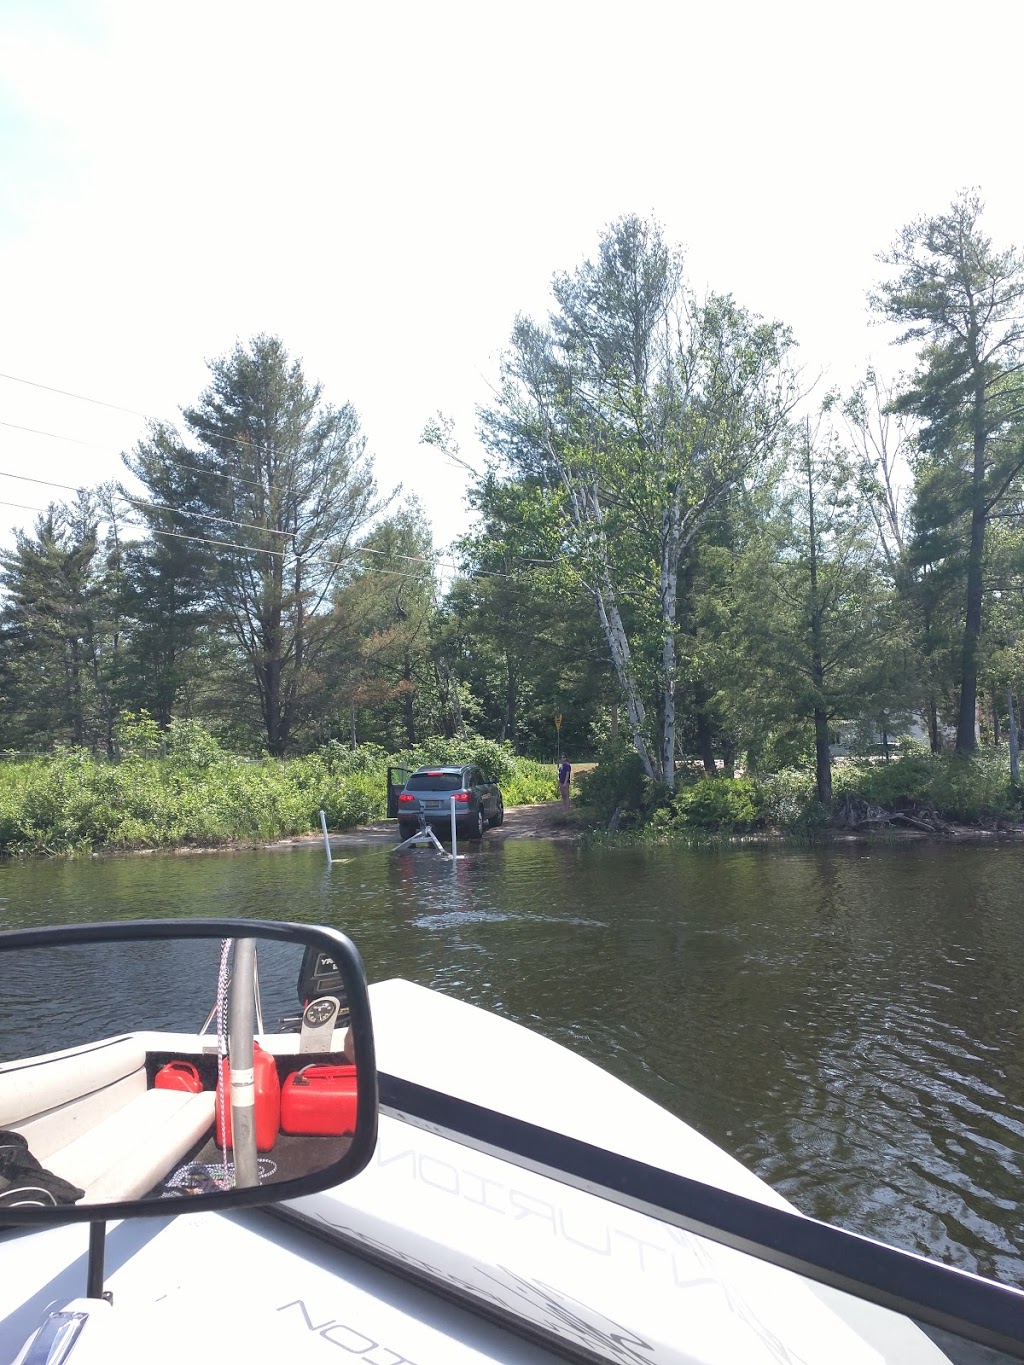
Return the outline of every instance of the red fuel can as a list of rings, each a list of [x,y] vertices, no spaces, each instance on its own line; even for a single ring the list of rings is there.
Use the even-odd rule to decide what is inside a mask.
[[[289,1075],[284,1082],[281,1099],[281,1128],[284,1133],[295,1135],[339,1135],[355,1132],[357,1105],[356,1067],[352,1065],[311,1065]]]
[[[169,1062],[159,1069],[154,1079],[154,1088],[200,1093],[203,1087],[196,1067],[190,1063],[176,1060]]]
[[[254,1115],[257,1151],[268,1152],[274,1148],[280,1125],[281,1103],[281,1091],[276,1059],[254,1042],[253,1051],[255,1095]],[[232,1137],[230,1103],[230,1063],[226,1059],[220,1068],[222,1072],[216,1095],[216,1142],[219,1147],[232,1147]]]

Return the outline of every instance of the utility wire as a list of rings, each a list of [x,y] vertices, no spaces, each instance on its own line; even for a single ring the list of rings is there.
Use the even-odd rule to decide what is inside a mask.
[[[184,445],[186,439],[174,423],[147,413],[23,378],[0,372],[1,379],[35,388],[130,415],[140,417],[159,428],[170,429]],[[270,447],[262,448],[249,438],[230,436],[209,424],[200,422],[194,425],[194,430],[215,436],[218,440],[264,454]],[[257,481],[219,471],[205,469],[177,460],[179,467],[195,472],[205,473],[250,486],[262,488],[263,484]],[[20,430],[84,445],[91,445],[75,438],[5,422],[0,424]],[[271,491],[288,492],[277,485],[269,485]],[[97,449],[108,449],[108,447],[92,445]]]
[[[149,420],[153,420],[149,414],[91,397],[71,392],[35,381],[0,372],[0,378],[13,382],[43,390],[62,396],[71,398]]]
[[[249,552],[264,553],[283,558],[284,552],[242,545],[232,542],[198,537],[170,531],[160,531],[134,523],[125,523],[127,529],[149,531],[153,534],[209,545],[219,548],[237,548]],[[366,570],[362,576],[389,580],[400,578],[422,583],[423,579],[418,575],[398,571]],[[499,577],[516,586],[524,586],[522,579],[510,575],[493,573],[489,571],[478,570],[465,575],[466,582],[485,577]],[[0,499],[0,506],[8,506],[44,515],[47,509]],[[334,563],[327,567],[343,568],[348,566]],[[416,557],[394,556],[398,558],[410,558],[422,563]],[[385,551],[369,551],[373,553],[384,555]]]
[[[77,438],[17,424],[0,419],[0,426],[19,431],[60,440],[96,450],[109,451],[109,446],[85,441]]]
[[[186,511],[169,505],[134,498],[122,492],[117,495],[132,506],[167,512],[172,515],[210,520],[226,525],[290,538],[295,533],[275,528],[260,526],[254,523],[237,521],[212,513]],[[406,555],[366,546],[354,546],[351,553],[404,560],[411,563],[420,563],[441,569],[450,569],[456,573],[463,572],[462,567],[456,563],[425,556]],[[0,476],[71,492],[79,492],[83,487],[0,470]],[[492,571],[480,570],[472,576],[502,578],[516,581],[516,575]],[[135,529],[151,530],[156,534],[155,528],[136,526]],[[244,549],[255,549],[259,547],[238,546]],[[544,561],[528,561],[534,564]]]

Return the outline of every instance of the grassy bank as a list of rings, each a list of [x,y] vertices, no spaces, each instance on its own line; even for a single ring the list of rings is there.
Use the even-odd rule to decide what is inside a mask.
[[[828,831],[905,830],[940,833],[949,825],[992,829],[1024,822],[1023,794],[1010,781],[1006,750],[983,750],[973,759],[914,750],[885,761],[838,761],[833,771],[833,801],[827,806],[817,800],[813,768],[794,768],[771,774],[733,778],[704,776],[695,772],[681,775],[679,787],[671,798],[645,781],[634,759],[626,753],[614,756],[581,785],[581,797],[590,806],[597,827],[610,823],[641,838],[678,837],[693,841],[747,834],[782,834],[802,840]]]
[[[321,807],[331,829],[340,830],[383,818],[385,814],[387,765],[473,761],[498,778],[507,806],[551,799],[555,788],[551,766],[516,758],[506,747],[483,740],[454,741],[434,740],[395,756],[370,746],[353,751],[333,743],[312,754],[289,761],[247,759],[225,753],[200,726],[188,722],[175,724],[164,737],[145,724],[123,729],[119,762],[101,760],[82,750],[61,750],[49,756],[0,762],[0,854],[64,855],[183,846],[207,847],[240,842],[254,844],[318,830]]]

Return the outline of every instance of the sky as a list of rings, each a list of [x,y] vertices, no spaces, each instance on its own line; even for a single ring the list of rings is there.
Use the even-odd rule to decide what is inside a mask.
[[[685,253],[688,277],[699,294],[712,288],[794,328],[804,373],[821,387],[851,384],[871,360],[885,373],[909,362],[869,318],[865,295],[885,270],[877,259],[907,221],[945,209],[962,187],[978,186],[986,204],[985,226],[998,245],[1024,244],[1024,180],[1019,171],[1019,70],[1024,10],[1008,3],[890,0],[828,6],[792,1],[519,0],[515,3],[179,0],[174,5],[122,0],[0,0],[0,548],[50,501],[125,474],[120,456],[144,434],[146,416],[173,422],[207,385],[207,363],[260,332],[276,333],[332,403],[352,402],[359,413],[381,489],[419,497],[441,547],[469,527],[465,473],[418,440],[435,411],[452,416],[463,455],[478,470],[488,459],[476,440],[476,407],[488,402],[515,314],[545,315],[551,277],[593,256],[602,228],[627,212],[654,217]]]

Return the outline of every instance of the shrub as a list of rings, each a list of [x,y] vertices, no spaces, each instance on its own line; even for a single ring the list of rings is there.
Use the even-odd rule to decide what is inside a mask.
[[[758,819],[755,785],[752,779],[704,776],[691,785],[684,788],[676,795],[673,806],[678,822],[682,825],[699,829],[736,831],[751,828]]]
[[[640,758],[628,740],[619,739],[606,746],[599,754],[597,766],[588,773],[581,776],[579,783],[580,800],[592,809],[600,820],[607,821],[618,811],[634,817],[656,805],[657,801],[649,783]]]
[[[1010,781],[1005,751],[984,750],[972,757],[932,753],[916,749],[890,763],[852,762],[837,769],[833,780],[836,798],[853,795],[889,811],[917,807],[933,810],[940,816],[953,821],[972,822],[987,818],[1012,818],[1020,814],[1020,796]]]
[[[820,814],[811,808],[817,806],[815,777],[812,770],[801,768],[786,768],[774,774],[760,776],[755,779],[756,800],[763,823],[780,830],[800,830],[808,827],[808,819],[813,828],[820,820]]]

